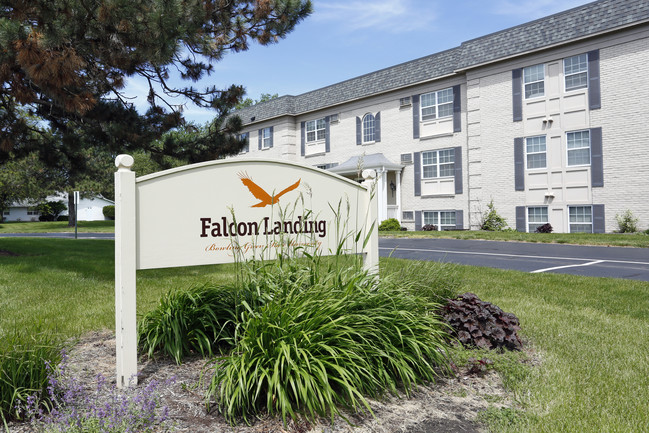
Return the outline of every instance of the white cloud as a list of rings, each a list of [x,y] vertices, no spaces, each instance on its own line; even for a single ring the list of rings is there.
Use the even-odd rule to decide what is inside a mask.
[[[522,18],[526,21],[548,16],[563,11],[591,2],[593,0],[496,0],[491,3],[491,9],[495,14],[502,15],[517,16]]]
[[[392,33],[403,33],[428,27],[436,18],[434,11],[435,2],[430,1],[404,0],[376,0],[371,2],[359,0],[315,0],[314,5],[314,12],[312,16],[314,21],[326,22],[338,30],[345,33],[360,32],[368,30],[377,30]]]

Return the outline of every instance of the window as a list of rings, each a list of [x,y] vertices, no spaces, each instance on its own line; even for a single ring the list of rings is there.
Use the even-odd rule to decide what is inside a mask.
[[[423,221],[424,225],[433,225],[437,226],[438,230],[452,229],[456,227],[456,215],[455,211],[423,211]]]
[[[272,147],[272,128],[268,127],[262,129],[262,148],[265,149]]]
[[[569,206],[569,217],[570,233],[592,233],[592,206]]]
[[[306,122],[306,141],[307,143],[325,139],[326,135],[326,123],[324,118]]]
[[[400,98],[399,103],[400,107],[404,107],[412,105],[411,104],[411,99],[408,95],[408,97]]]
[[[414,219],[414,211],[403,211],[402,214],[402,220],[405,221],[413,221]]]
[[[455,154],[454,149],[447,149],[445,150],[422,152],[422,173],[424,179],[446,177],[451,177],[455,175],[455,163],[454,165]]]
[[[420,95],[421,117],[422,120],[436,119],[453,116],[453,88],[449,88],[439,91]]]
[[[544,96],[544,65],[540,64],[524,68],[523,71],[525,90],[525,99],[537,97]]]
[[[28,210],[27,213],[27,215],[39,215],[39,212],[35,210]]]
[[[567,132],[567,148],[568,166],[588,165],[591,163],[590,156],[590,130],[583,130],[585,131]]]
[[[372,114],[366,114],[363,119],[362,124],[362,143],[375,142],[375,116]]]
[[[5,212],[4,210],[4,215],[10,215],[10,211],[6,210]]]
[[[527,207],[528,225],[528,232],[531,233],[535,232],[538,227],[547,223],[548,223],[548,207]]]
[[[245,153],[249,152],[249,133],[242,133],[244,134],[237,135],[237,139],[240,140],[244,140],[245,142],[244,146],[242,148],[240,151],[240,153]]]
[[[588,87],[588,54],[582,54],[564,59],[564,67],[565,89],[567,91]]]
[[[533,169],[546,168],[546,136],[538,136],[536,137],[530,137],[526,139],[527,168],[528,169]]]

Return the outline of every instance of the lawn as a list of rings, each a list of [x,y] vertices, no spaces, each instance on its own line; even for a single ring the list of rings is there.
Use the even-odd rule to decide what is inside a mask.
[[[57,221],[55,222],[4,222],[0,223],[0,234],[5,233],[42,233],[65,232],[75,232],[75,226],[69,227],[67,221]],[[79,221],[77,225],[78,232],[91,232],[114,233],[114,221]]]
[[[565,275],[524,273],[466,266],[451,266],[466,290],[519,316],[523,335],[541,363],[534,366],[512,363],[511,358],[493,356],[508,388],[523,408],[522,413],[492,413],[494,431],[528,432],[642,432],[649,423],[649,282],[590,278]],[[91,330],[114,327],[113,242],[104,240],[24,239],[0,239],[0,248],[18,255],[0,255],[0,334],[16,328],[32,329],[37,324],[72,337]],[[198,282],[224,282],[233,279],[233,266],[206,266],[160,270],[138,271],[138,314],[152,310],[162,294],[172,287],[187,287]],[[402,268],[402,262],[396,259],[381,259],[381,267]],[[471,352],[462,352],[458,356],[466,358]]]

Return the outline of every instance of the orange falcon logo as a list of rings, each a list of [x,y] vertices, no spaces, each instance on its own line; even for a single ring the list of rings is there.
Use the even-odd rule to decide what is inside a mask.
[[[263,189],[255,183],[252,180],[247,173],[237,173],[242,182],[249,190],[256,199],[260,200],[260,202],[250,207],[263,207],[278,203],[281,196],[295,189],[299,186],[301,179],[300,179],[294,184],[288,187],[277,194],[271,196]]]

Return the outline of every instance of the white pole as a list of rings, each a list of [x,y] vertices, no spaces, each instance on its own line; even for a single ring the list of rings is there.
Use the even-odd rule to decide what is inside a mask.
[[[129,155],[118,155],[115,162],[118,169],[115,175],[115,277],[116,359],[117,381],[117,388],[137,384],[136,288],[136,206],[135,173],[130,170],[135,160]]]
[[[379,221],[378,222],[379,208],[379,203],[377,195],[377,185],[376,172],[373,170],[364,170],[362,174],[364,180],[362,184],[366,189],[366,201],[368,210],[365,225],[367,230],[371,230],[368,241],[364,248],[363,263],[364,268],[370,272],[378,275],[379,269],[378,229]]]

